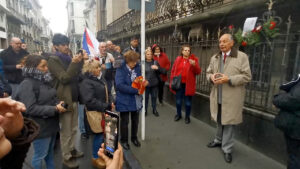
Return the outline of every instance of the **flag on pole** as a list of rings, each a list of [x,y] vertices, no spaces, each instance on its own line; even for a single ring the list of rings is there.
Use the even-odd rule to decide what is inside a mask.
[[[91,57],[93,58],[99,55],[99,48],[98,50],[99,43],[98,41],[92,32],[87,28],[85,28],[83,38],[82,44],[84,50],[85,49],[91,59]]]

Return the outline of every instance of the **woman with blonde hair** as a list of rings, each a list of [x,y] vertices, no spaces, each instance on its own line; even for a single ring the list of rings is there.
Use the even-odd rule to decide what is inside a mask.
[[[84,80],[80,83],[79,87],[80,91],[80,96],[82,100],[86,107],[87,111],[95,111],[103,113],[107,110],[112,110],[114,107],[113,101],[110,93],[107,88],[107,84],[101,71],[100,62],[96,60],[89,60],[85,62],[81,73],[85,76]],[[92,155],[92,163],[94,167],[99,168],[105,168],[105,163],[103,159],[99,158],[97,153],[100,147],[104,140],[103,137],[104,126],[103,120],[98,124],[101,125],[103,130],[98,133],[94,133],[94,137]]]

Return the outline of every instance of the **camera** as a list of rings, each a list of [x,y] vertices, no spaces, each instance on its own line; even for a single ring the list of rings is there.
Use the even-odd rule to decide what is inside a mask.
[[[63,103],[60,105],[66,109],[68,108],[68,104],[67,103]]]
[[[79,50],[78,50],[76,54],[80,54],[83,55],[83,50],[81,49]]]

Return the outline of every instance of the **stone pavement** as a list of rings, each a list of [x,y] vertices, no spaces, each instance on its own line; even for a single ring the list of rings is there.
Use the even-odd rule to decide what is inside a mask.
[[[183,119],[177,122],[173,120],[175,115],[176,109],[168,104],[164,104],[164,106],[159,106],[158,109],[160,116],[156,117],[150,112],[146,118],[146,140],[141,142],[141,148],[137,148],[131,145],[131,149],[143,169],[285,169],[284,165],[273,160],[241,143],[236,142],[233,154],[233,161],[230,165],[224,161],[223,154],[220,148],[216,148],[210,149],[205,146],[214,138],[215,133],[215,129],[199,120],[191,118],[191,124],[185,124]]]
[[[210,149],[206,147],[207,143],[214,138],[215,129],[208,125],[192,117],[190,125],[185,124],[183,119],[177,122],[174,122],[175,108],[167,104],[163,106],[158,106],[160,117],[154,117],[149,108],[149,113],[146,119],[146,137],[145,141],[141,141],[142,146],[139,148],[134,147],[130,141],[131,150],[124,152],[126,162],[123,168],[141,169],[139,168],[148,169],[285,169],[284,165],[254,150],[243,144],[236,142],[233,154],[233,161],[231,164],[227,164],[224,160],[222,151],[218,148]],[[80,165],[79,169],[93,169],[90,162],[91,156],[91,152],[92,138],[86,139],[81,139],[78,134],[77,141],[77,145],[79,149],[85,153],[85,156],[79,160]],[[55,157],[56,169],[63,169],[61,161],[61,155],[59,145],[55,150]],[[31,148],[25,163],[23,169],[31,169],[32,148]]]

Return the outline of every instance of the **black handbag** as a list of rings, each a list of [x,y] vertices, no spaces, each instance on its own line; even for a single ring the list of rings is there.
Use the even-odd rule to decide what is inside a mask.
[[[171,86],[172,90],[176,91],[180,89],[181,85],[181,73],[180,75],[173,77],[171,84]]]
[[[171,89],[175,91],[179,90],[181,87],[181,82],[182,76],[181,75],[182,71],[178,76],[174,76],[171,82]],[[177,65],[176,64],[175,71],[177,69]]]

